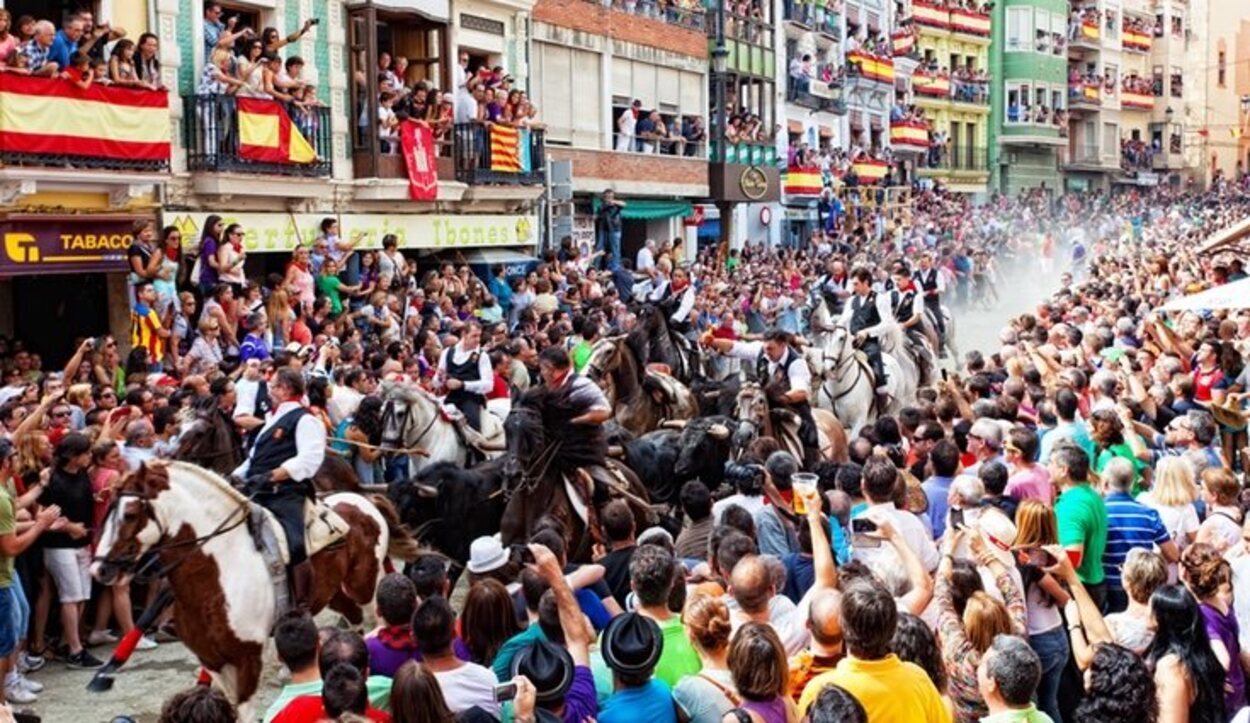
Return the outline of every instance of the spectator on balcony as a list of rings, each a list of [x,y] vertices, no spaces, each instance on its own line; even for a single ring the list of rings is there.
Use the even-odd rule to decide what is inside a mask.
[[[657,149],[659,140],[665,135],[663,122],[657,109],[644,114],[638,120],[635,130],[635,134],[638,139],[638,150],[644,153],[655,153]]]
[[[618,152],[635,151],[635,137],[641,109],[641,100],[635,99],[628,108],[623,111],[616,121],[617,136],[615,145]]]
[[[706,132],[703,126],[703,120],[701,116],[688,116],[685,121],[682,127],[682,134],[685,141],[684,155],[688,157],[693,157],[699,154],[700,145],[706,142]]]
[[[59,68],[70,68],[70,60],[74,53],[80,51],[80,41],[84,54],[95,42],[96,38],[84,35],[83,21],[76,13],[66,21],[62,29],[55,34],[53,42],[49,50],[48,59],[56,63]]]
[[[279,55],[266,51],[262,57],[263,67],[263,91],[266,96],[287,103],[300,105],[301,101],[293,94],[299,90],[298,84],[293,84],[284,88],[279,83],[279,77],[283,70],[283,61]]]
[[[385,75],[385,81],[389,84],[390,88],[397,90],[403,86],[398,75],[392,69],[392,57],[390,53],[382,50],[378,55],[378,71],[380,78]]]
[[[289,44],[297,42],[303,38],[317,21],[311,18],[305,20],[301,28],[285,37],[281,37],[277,29],[273,27],[267,27],[263,29],[260,37],[263,43],[264,51],[272,53],[276,53],[282,48]]]
[[[198,89],[198,95],[232,95],[240,88],[245,86],[245,82],[234,76],[231,70],[233,63],[229,50],[225,48],[217,48],[213,52],[203,71]],[[212,103],[202,106],[206,128],[210,133],[210,138],[215,138],[220,135],[224,135],[224,129],[220,128],[220,120]]]
[[[23,46],[21,53],[25,56],[26,68],[31,75],[53,77],[60,71],[63,66],[50,59],[50,52],[56,36],[55,26],[48,20],[40,20],[35,25],[34,36]]]
[[[11,31],[12,17],[9,11],[0,7],[0,67],[4,67],[9,61],[11,57],[17,50],[19,43],[17,36]]]
[[[235,31],[239,16],[233,15],[223,23],[221,19],[223,12],[221,4],[212,0],[208,0],[204,5],[203,27],[204,29],[205,57],[211,57],[216,49],[233,47],[239,38],[252,33],[251,28],[245,28]]]
[[[105,54],[106,46],[127,36],[126,30],[122,28],[115,28],[108,22],[96,24],[92,10],[84,8],[78,11],[77,15],[82,22],[85,37],[95,37],[94,43],[86,44],[80,49],[93,59],[106,60]]]
[[[799,94],[805,94],[810,91],[811,75],[811,63],[812,59],[809,53],[802,56],[793,58],[790,63],[789,74],[792,81],[793,91],[790,96],[790,100],[794,100]]]
[[[159,56],[159,41],[156,35],[146,31],[139,37],[137,53],[134,60],[136,77],[146,86],[153,89],[161,89],[163,86]]]
[[[243,43],[243,54],[236,59],[235,66],[237,77],[242,80],[243,84],[236,93],[241,96],[264,98],[269,98],[264,89],[264,73],[265,63],[263,42],[257,38],[252,38]]]
[[[115,44],[108,65],[108,76],[112,84],[123,86],[144,86],[143,82],[138,78],[134,61],[136,49],[134,42],[128,39],[121,39]]]
[[[455,110],[454,119],[457,124],[474,122],[480,119],[479,99],[484,97],[484,90],[479,80],[471,77],[464,89],[457,92],[455,103]]]
[[[75,52],[71,59],[71,65],[62,76],[71,82],[77,87],[83,90],[90,88],[96,78],[90,66],[93,61],[84,53]]]
[[[381,153],[392,154],[398,153],[399,147],[399,122],[392,108],[396,99],[396,94],[391,91],[382,91],[378,109],[378,135],[381,142]]]

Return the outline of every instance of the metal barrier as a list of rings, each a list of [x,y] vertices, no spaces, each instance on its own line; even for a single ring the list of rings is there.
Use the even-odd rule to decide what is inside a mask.
[[[330,176],[332,168],[332,142],[330,108],[326,106],[291,107],[276,101],[259,101],[281,105],[293,125],[315,150],[316,158],[312,163],[289,163],[244,159],[239,155],[240,133],[236,98],[228,95],[183,95],[184,109],[183,121],[185,146],[189,170],[194,171],[251,173],[256,174],[313,177]]]

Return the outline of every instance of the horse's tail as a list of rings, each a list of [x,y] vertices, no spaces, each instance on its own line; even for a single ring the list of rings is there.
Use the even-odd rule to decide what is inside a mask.
[[[386,522],[389,542],[387,553],[389,557],[407,562],[413,561],[425,552],[420,544],[407,527],[401,522],[399,514],[391,500],[384,495],[375,493],[364,495],[376,508]]]

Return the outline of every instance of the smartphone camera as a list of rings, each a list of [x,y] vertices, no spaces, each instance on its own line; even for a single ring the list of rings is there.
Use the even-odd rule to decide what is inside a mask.
[[[518,567],[525,564],[533,564],[535,560],[533,553],[526,544],[514,544],[509,546],[509,560],[511,564]]]
[[[870,519],[859,517],[851,520],[851,529],[853,534],[863,534],[876,532],[878,528],[877,524]]]
[[[500,683],[494,687],[494,698],[496,702],[506,702],[515,699],[517,692],[517,686],[515,682]]]
[[[310,24],[313,25],[319,25],[322,19],[318,18],[314,18],[310,20]]]

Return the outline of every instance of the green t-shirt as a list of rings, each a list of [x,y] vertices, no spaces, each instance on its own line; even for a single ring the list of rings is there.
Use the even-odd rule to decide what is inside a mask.
[[[331,276],[324,275],[317,277],[316,284],[319,291],[330,299],[331,303],[331,314],[336,315],[341,313],[343,308],[340,288],[343,284],[341,280],[336,276]]]
[[[684,626],[679,617],[674,616],[658,624],[663,637],[663,648],[653,676],[673,687],[685,676],[698,674],[701,669],[701,660],[689,641]]]
[[[580,374],[588,362],[592,351],[592,345],[584,340],[573,347],[571,358],[575,372]]]
[[[1133,468],[1133,483],[1131,493],[1134,497],[1141,492],[1140,485],[1143,473],[1148,465],[1140,460],[1133,452],[1131,447],[1126,443],[1121,443],[1099,450],[1094,460],[1093,468],[1096,473],[1100,475],[1111,460],[1117,457],[1122,458],[1130,462]]]
[[[0,535],[8,535],[16,532],[16,524],[14,506],[14,499],[7,489],[0,488]],[[8,589],[13,582],[14,558],[0,554],[0,589]]]
[[[1078,578],[1085,584],[1094,585],[1104,582],[1103,557],[1107,542],[1108,520],[1104,501],[1090,484],[1080,484],[1065,490],[1058,498],[1054,507],[1058,523],[1059,543],[1064,546],[1083,544],[1083,553],[1081,563],[1077,569]]]

